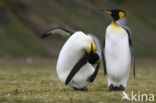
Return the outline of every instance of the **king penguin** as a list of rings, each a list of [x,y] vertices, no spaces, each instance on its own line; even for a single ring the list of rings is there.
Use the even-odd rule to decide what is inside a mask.
[[[101,10],[107,14],[111,15],[111,16],[113,19],[112,23],[106,28],[106,32],[104,36],[103,45],[103,50],[102,54],[104,67],[104,74],[106,75],[109,89],[109,91],[124,91],[126,87],[129,76],[129,74],[131,66],[131,57],[133,61],[133,68],[134,78],[135,76],[135,56],[133,42],[131,32],[127,25],[126,24],[126,14],[123,10],[119,9],[115,9],[111,10]]]
[[[58,34],[66,36],[66,35],[69,36],[68,40],[66,41],[61,50],[59,55],[56,68],[57,68],[57,74],[60,80],[66,85],[67,85],[75,90],[85,91],[89,90],[87,88],[87,82],[93,82],[95,79],[98,72],[100,66],[100,62],[102,59],[101,53],[102,54],[101,50],[101,46],[99,41],[97,37],[91,34],[85,34],[85,33],[81,31],[77,31],[75,32],[62,28],[55,28],[53,29],[52,29],[48,32],[42,35],[41,38],[43,38],[47,37],[52,34]],[[95,65],[95,69],[94,67]]]

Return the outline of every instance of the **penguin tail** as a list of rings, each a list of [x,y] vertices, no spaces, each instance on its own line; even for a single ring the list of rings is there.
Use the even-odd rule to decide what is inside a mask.
[[[63,28],[57,27],[58,28],[54,28],[45,33],[41,36],[41,38],[45,38],[53,34],[59,34],[63,36],[71,36],[74,32]]]

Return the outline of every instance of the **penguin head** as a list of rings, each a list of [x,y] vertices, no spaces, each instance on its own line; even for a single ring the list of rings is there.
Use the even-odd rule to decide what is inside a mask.
[[[93,50],[93,45],[91,43],[91,50],[88,54],[88,62],[91,64],[98,64],[99,63],[99,59],[100,59],[98,54]]]
[[[114,21],[120,20],[121,19],[126,16],[126,14],[123,10],[119,9],[114,9],[110,10],[100,10],[103,11],[107,14],[111,15]]]
[[[95,65],[93,64],[98,64],[100,62],[100,58],[98,54],[97,53],[97,48],[96,44],[93,39],[90,37],[88,37],[92,39],[89,39],[88,44],[89,42],[89,44],[86,49],[88,56],[87,58],[89,59],[87,59],[89,63]]]

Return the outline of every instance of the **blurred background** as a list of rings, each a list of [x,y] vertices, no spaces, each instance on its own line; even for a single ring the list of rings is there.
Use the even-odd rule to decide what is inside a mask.
[[[136,57],[139,58],[156,58],[156,0],[0,0],[0,58],[3,59],[27,58],[31,62],[33,58],[49,58],[56,59],[63,44],[66,39],[56,35],[50,37],[46,39],[41,39],[40,36],[45,32],[52,28],[57,27],[63,27],[75,31],[81,30],[87,33],[90,33],[98,36],[102,43],[103,35],[107,26],[109,25],[112,20],[111,17],[98,11],[104,9],[108,9],[119,8],[125,10],[127,14],[128,18],[128,25],[131,29],[133,37],[135,43]]]

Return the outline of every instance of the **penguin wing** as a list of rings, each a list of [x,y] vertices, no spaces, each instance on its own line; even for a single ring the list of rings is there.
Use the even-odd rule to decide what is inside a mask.
[[[57,27],[58,28],[54,28],[45,33],[41,36],[41,38],[45,38],[51,35],[52,34],[59,34],[65,36],[71,36],[74,32],[63,28]]]
[[[83,57],[78,61],[69,74],[65,82],[65,86],[66,85],[71,81],[74,76],[81,68],[81,67],[87,63],[87,60],[88,56],[86,52]]]
[[[103,44],[102,48],[103,46],[102,51],[102,58],[104,70],[104,75],[108,74],[107,73],[106,63],[104,55],[105,43],[105,33],[104,35]]]
[[[95,36],[91,34],[86,34],[91,37],[92,37],[97,47],[97,54],[99,55],[100,59],[101,60],[102,60],[102,56],[101,45],[99,39]]]
[[[127,27],[125,28],[123,28],[127,31],[129,39],[129,43],[131,51],[132,58],[133,64],[133,74],[135,79],[135,53],[133,41],[131,32],[129,28]]]

